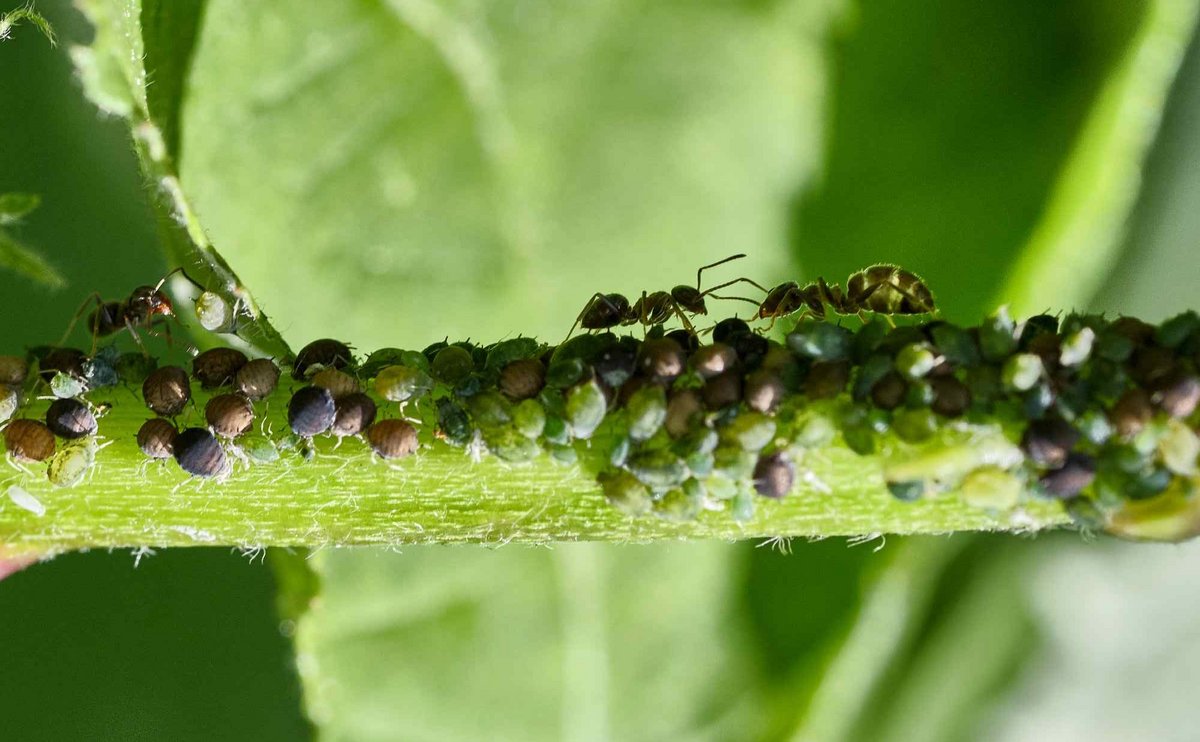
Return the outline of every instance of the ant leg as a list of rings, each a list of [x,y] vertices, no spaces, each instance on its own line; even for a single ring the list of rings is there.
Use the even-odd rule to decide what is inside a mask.
[[[60,340],[57,345],[60,347],[64,346],[81,317],[85,314],[90,304],[95,303],[98,308],[103,306],[103,299],[99,292],[93,292],[84,301],[74,315],[68,326],[66,331]]]
[[[685,314],[682,309],[676,301],[672,300],[671,304],[674,311],[681,321],[685,329],[692,334],[696,336],[696,330]]]
[[[127,318],[124,324],[145,358],[149,358],[150,356],[142,340],[132,324]],[[93,347],[93,355],[95,351]]]

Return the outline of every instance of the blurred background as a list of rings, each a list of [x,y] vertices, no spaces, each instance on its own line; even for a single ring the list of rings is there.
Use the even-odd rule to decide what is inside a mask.
[[[925,276],[950,318],[970,322],[1004,300],[1026,310],[1089,308],[1159,319],[1195,305],[1200,266],[1200,45],[1193,40],[1197,3],[1161,0],[1047,3],[1025,0],[984,8],[964,0],[656,3],[608,1],[578,9],[537,3],[239,3],[197,1],[198,33],[176,139],[181,178],[212,238],[294,345],[331,334],[360,346],[421,346],[443,336],[494,339],[520,331],[556,338],[594,290],[631,292],[689,281],[693,267],[741,251],[752,256],[729,271],[761,281],[843,276],[873,262],[897,262]],[[398,554],[346,549],[323,557],[320,608],[299,627],[278,613],[272,564],[219,549],[71,554],[0,581],[0,711],[6,739],[600,739],[1191,740],[1195,689],[1200,682],[1200,547],[1133,545],[1064,533],[1036,537],[972,535],[762,544],[571,545],[548,549],[411,548]],[[44,203],[13,231],[61,271],[69,284],[57,293],[0,270],[0,345],[10,351],[56,338],[89,291],[117,297],[167,271],[125,121],[103,116],[83,96],[67,52],[92,32],[68,4],[40,2],[64,42],[53,49],[27,25],[0,43],[0,190],[40,193]],[[300,670],[307,676],[315,731],[302,710]]]

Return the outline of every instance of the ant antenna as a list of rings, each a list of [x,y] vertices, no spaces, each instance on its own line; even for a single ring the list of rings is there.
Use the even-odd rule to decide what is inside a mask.
[[[701,276],[703,271],[710,268],[716,267],[734,260],[746,257],[746,254],[736,254],[716,262],[700,267],[697,272],[697,281],[696,288],[699,292],[701,284]]]
[[[198,281],[191,277],[182,266],[175,268],[162,277],[155,287],[155,291],[159,291],[170,277],[176,274],[183,276],[189,282],[194,286],[202,291],[207,291],[206,287]]]

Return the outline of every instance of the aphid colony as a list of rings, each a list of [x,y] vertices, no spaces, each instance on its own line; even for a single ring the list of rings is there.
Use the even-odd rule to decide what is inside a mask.
[[[844,289],[820,280],[803,288],[788,283],[767,292],[750,320],[805,314],[783,341],[771,339],[738,318],[726,319],[700,334],[685,319],[702,313],[711,289],[676,287],[662,303],[646,294],[635,314],[610,295],[594,296],[577,321],[600,331],[628,321],[649,325],[644,338],[601,332],[574,336],[554,347],[520,337],[489,345],[440,342],[419,351],[385,348],[360,358],[345,344],[328,338],[308,344],[290,363],[250,358],[234,348],[215,348],[195,356],[189,370],[106,348],[92,356],[62,347],[35,352],[36,373],[20,358],[0,357],[0,417],[10,458],[23,464],[57,458],[56,447],[80,452],[48,473],[77,482],[94,459],[106,409],[83,395],[118,383],[137,384],[150,415],[136,437],[147,460],[172,460],[193,477],[228,477],[239,459],[251,466],[277,459],[285,451],[317,456],[314,439],[356,439],[379,460],[399,460],[444,443],[519,465],[543,454],[560,463],[578,463],[594,475],[609,502],[627,512],[685,521],[716,510],[740,520],[751,518],[759,498],[782,499],[806,476],[805,458],[833,444],[873,458],[893,496],[908,502],[956,489],[969,504],[997,512],[1011,511],[1026,497],[1059,502],[1083,524],[1135,537],[1179,539],[1200,531],[1197,462],[1200,452],[1200,317],[1190,311],[1155,327],[1131,318],[1039,315],[1017,324],[1002,311],[967,329],[935,318],[894,327],[894,316],[931,314],[933,299],[920,279],[894,266],[876,266],[851,276]],[[33,387],[52,392],[44,415],[29,415]],[[852,329],[827,314],[862,314]],[[686,326],[667,332],[661,322],[673,316]]]

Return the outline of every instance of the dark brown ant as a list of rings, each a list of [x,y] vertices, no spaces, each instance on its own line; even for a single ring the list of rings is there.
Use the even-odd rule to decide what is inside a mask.
[[[726,298],[718,296],[712,292],[740,282],[748,282],[757,286],[751,279],[738,278],[701,291],[703,271],[744,257],[746,254],[736,254],[719,261],[698,268],[696,286],[678,285],[668,291],[643,292],[641,297],[632,305],[624,295],[616,293],[605,294],[599,293],[594,294],[576,319],[567,337],[579,326],[589,330],[601,329],[638,324],[648,327],[665,323],[673,315],[678,316],[687,331],[695,332],[689,316],[707,315],[705,297]]]
[[[95,354],[99,338],[109,336],[127,329],[143,353],[148,353],[137,331],[157,337],[156,328],[161,327],[168,343],[171,343],[170,326],[164,321],[168,318],[178,321],[173,304],[162,288],[171,275],[179,274],[198,287],[198,283],[187,275],[182,268],[177,268],[164,275],[155,286],[146,285],[135,288],[126,299],[119,301],[105,301],[97,291],[88,296],[73,317],[59,345],[64,345],[81,317],[85,314],[91,304],[95,303],[96,307],[88,317],[88,323],[93,339],[91,355]]]
[[[771,318],[771,327],[777,319],[805,310],[817,319],[823,319],[828,311],[849,315],[870,312],[887,315],[935,314],[936,310],[933,295],[923,280],[914,273],[891,264],[878,264],[852,274],[847,280],[845,292],[839,285],[827,283],[823,278],[801,287],[795,282],[785,282],[768,291],[755,316],[759,319]]]

